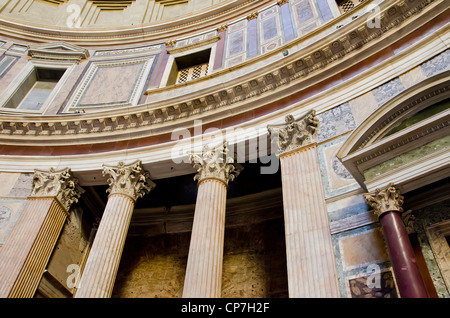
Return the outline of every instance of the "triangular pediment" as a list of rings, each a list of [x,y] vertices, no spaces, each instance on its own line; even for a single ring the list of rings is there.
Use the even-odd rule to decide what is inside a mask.
[[[89,53],[87,49],[78,46],[73,44],[62,41],[54,42],[39,44],[33,44],[28,47],[28,55],[34,58],[46,59],[61,60],[74,60],[78,61],[89,58]]]

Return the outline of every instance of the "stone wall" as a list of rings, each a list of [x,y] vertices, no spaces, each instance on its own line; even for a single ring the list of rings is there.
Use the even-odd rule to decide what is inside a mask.
[[[284,226],[282,218],[257,224],[226,228],[225,237],[222,288],[222,297],[236,298],[249,297],[287,297],[287,283],[284,238]],[[128,237],[126,243],[115,285],[113,297],[125,298],[129,297],[158,298],[173,297],[180,298],[182,294],[189,247],[190,233],[179,233],[147,237]]]

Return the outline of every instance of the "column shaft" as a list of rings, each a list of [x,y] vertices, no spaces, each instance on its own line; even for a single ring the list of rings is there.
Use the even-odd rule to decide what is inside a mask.
[[[415,255],[412,247],[404,224],[401,218],[400,213],[396,211],[383,213],[380,217],[380,221],[385,238],[399,291],[402,298],[428,298],[428,294],[424,283],[415,259]]]
[[[282,177],[283,204],[284,208],[289,297],[340,297],[334,254],[331,237],[328,215],[325,202],[325,198],[316,148],[316,144],[311,144],[280,156]]]
[[[4,298],[8,297],[15,298],[29,298],[33,297],[35,293],[65,221],[67,213],[58,201],[53,198],[46,198],[30,197],[27,202],[20,216],[1,250],[0,257],[0,297]]]
[[[75,297],[80,298],[106,298],[111,296],[121,257],[135,203],[133,199],[126,195],[115,193],[110,195],[93,244]]]
[[[193,225],[185,280],[183,293],[183,297],[193,297],[204,298],[211,297],[216,298],[221,296],[221,287],[224,237],[225,220],[226,200],[227,187],[224,182],[214,179],[206,179],[199,184]]]

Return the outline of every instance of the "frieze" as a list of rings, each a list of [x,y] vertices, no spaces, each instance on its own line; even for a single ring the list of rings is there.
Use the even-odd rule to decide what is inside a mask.
[[[187,118],[198,113],[217,109],[260,96],[302,78],[311,73],[321,69],[338,60],[383,34],[403,21],[413,16],[434,0],[426,0],[421,2],[416,6],[396,17],[396,22],[383,18],[381,22],[387,24],[379,28],[362,28],[356,25],[355,30],[350,31],[325,46],[273,71],[267,73],[219,92],[171,105],[167,105],[156,109],[147,109],[142,112],[131,115],[120,115],[98,119],[83,119],[61,122],[26,122],[4,121],[0,122],[0,134],[5,135],[20,135],[53,136],[88,134],[134,129],[151,125],[175,120],[179,118]],[[317,60],[314,56],[318,51],[325,52],[323,58]],[[352,40],[351,33],[359,36]],[[340,45],[336,45],[335,41],[339,41]],[[342,48],[336,52],[336,47]]]

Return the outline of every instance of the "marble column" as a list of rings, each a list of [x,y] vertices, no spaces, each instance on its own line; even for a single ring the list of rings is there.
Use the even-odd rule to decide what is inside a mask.
[[[273,143],[275,140],[281,165],[282,188],[285,225],[286,248],[289,298],[340,297],[338,278],[327,210],[317,151],[317,145],[314,139],[319,122],[313,111],[296,121],[291,114],[286,117],[286,124],[268,127]]]
[[[126,166],[122,161],[116,166],[104,166],[103,174],[108,175],[109,193],[108,200],[86,263],[75,297],[78,298],[107,298],[111,296],[128,230],[136,200],[151,191],[156,186],[149,178],[149,173],[144,170],[140,161],[135,162]]]
[[[78,184],[78,180],[74,178],[69,168],[57,171],[53,168],[48,171],[35,170],[33,181],[32,193],[27,199],[25,206],[11,232],[8,236],[0,252],[0,298],[32,298],[35,293],[69,212],[71,205],[76,202],[84,191]]]
[[[221,296],[222,267],[225,223],[226,198],[228,182],[233,180],[242,171],[242,166],[238,164],[233,164],[234,160],[227,156],[228,150],[225,143],[222,147],[212,149],[205,145],[202,153],[191,155],[191,163],[198,172],[194,178],[198,183],[198,191],[194,215],[194,219],[191,238],[183,294],[184,298],[217,298]]]
[[[403,198],[393,184],[389,184],[385,189],[377,189],[370,193],[364,195],[366,201],[373,209],[374,213],[378,216],[382,229],[388,250],[399,292],[402,298],[428,298],[426,287],[417,264],[412,246],[408,236],[408,233],[401,216],[403,202]]]

